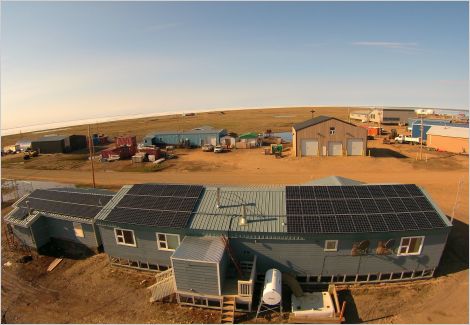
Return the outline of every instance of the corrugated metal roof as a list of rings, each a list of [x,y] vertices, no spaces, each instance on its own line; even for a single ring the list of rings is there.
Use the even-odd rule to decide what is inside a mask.
[[[271,187],[220,187],[220,208],[217,207],[217,187],[207,187],[203,197],[191,220],[189,227],[190,229],[218,231],[225,232],[229,231],[236,232],[270,232],[281,233],[286,232],[286,212],[285,187],[281,186]],[[247,224],[240,227],[239,222],[242,214],[242,205],[245,205]]]
[[[449,137],[462,138],[469,138],[469,129],[467,128],[459,127],[437,126],[433,126],[428,130],[427,134],[430,135],[436,135]]]
[[[194,212],[202,214],[225,215],[241,215],[242,211],[242,205],[245,205],[247,215],[260,216],[280,216],[286,214],[285,199],[285,187],[260,187],[256,188],[230,187],[220,187],[220,208],[217,207],[217,187],[207,187],[204,195],[196,211]]]
[[[357,126],[353,124],[333,117],[325,116],[319,116],[312,119],[307,120],[293,125],[293,128],[297,131],[301,130],[308,127],[333,119],[350,125],[355,126]]]
[[[364,185],[365,183],[355,180],[338,176],[331,176],[323,178],[314,180],[313,180],[300,185],[305,186],[330,186],[345,185],[343,186],[350,185]]]
[[[173,254],[171,258],[178,259],[196,261],[209,262],[216,263],[220,262],[224,254],[225,246],[221,238],[222,237],[198,237],[186,236],[178,247]]]

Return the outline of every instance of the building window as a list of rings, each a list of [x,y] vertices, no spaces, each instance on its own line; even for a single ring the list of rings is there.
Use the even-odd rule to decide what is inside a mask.
[[[175,234],[158,233],[156,234],[157,238],[157,246],[159,250],[163,250],[174,251],[179,246],[180,242],[180,236]]]
[[[418,236],[416,237],[403,237],[402,236],[400,245],[397,256],[418,255],[421,253],[421,252],[424,240],[424,236]]]
[[[134,232],[133,230],[115,228],[115,233],[116,241],[118,245],[124,245],[129,246],[136,247]]]
[[[85,237],[84,234],[82,227],[83,226],[79,223],[73,222],[73,227],[75,234],[76,237],[81,237],[81,238]]]
[[[336,127],[330,127],[329,135],[330,133],[330,135],[334,135],[336,131],[335,128]]]
[[[337,251],[338,247],[338,240],[325,240],[324,251]]]

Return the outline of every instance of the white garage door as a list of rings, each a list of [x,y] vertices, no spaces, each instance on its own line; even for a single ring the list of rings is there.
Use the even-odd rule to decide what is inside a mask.
[[[328,145],[328,155],[331,156],[341,156],[342,154],[342,143],[340,142],[329,142]]]
[[[317,156],[318,154],[318,140],[314,139],[301,139],[301,155],[304,156]]]
[[[347,144],[347,151],[348,155],[356,156],[361,155],[363,155],[363,151],[364,149],[363,144],[363,140],[361,139],[348,139]]]

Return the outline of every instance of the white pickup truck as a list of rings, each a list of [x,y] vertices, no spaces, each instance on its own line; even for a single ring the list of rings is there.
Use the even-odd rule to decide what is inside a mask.
[[[395,138],[395,142],[400,143],[406,143],[419,144],[420,142],[420,137],[414,137],[402,135],[399,135],[399,136]]]

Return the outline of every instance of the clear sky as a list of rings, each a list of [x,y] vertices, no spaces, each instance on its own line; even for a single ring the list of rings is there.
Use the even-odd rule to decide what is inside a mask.
[[[469,106],[468,87],[468,2],[301,2],[291,3],[269,2],[203,2],[197,3],[135,2],[2,2],[1,19],[1,129],[53,122],[131,114],[223,108],[316,105],[356,105],[423,106],[465,109]]]

